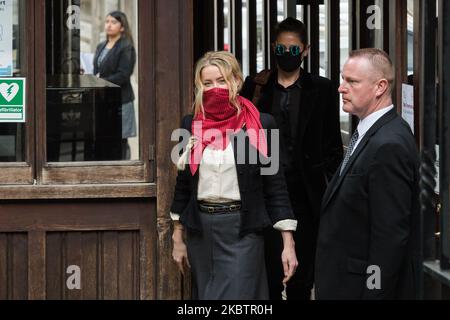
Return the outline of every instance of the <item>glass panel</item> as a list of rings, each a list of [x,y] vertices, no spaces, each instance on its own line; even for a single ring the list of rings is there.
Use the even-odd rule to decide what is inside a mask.
[[[298,19],[303,22],[304,18],[304,9],[303,5],[298,5],[296,6],[297,10],[297,19]]]
[[[349,0],[340,0],[340,72],[342,73],[344,65],[349,55],[350,51],[351,36],[350,21],[350,13]],[[350,131],[350,115],[343,111],[343,107],[342,96],[340,99],[340,114],[341,130],[344,144],[348,146]],[[340,78],[341,83],[343,78]]]
[[[278,23],[283,21],[286,17],[286,13],[285,0],[277,0],[277,19]]]
[[[383,40],[384,42],[383,27],[384,23],[383,10],[384,1],[382,0],[375,0],[375,4],[377,12],[377,25],[374,31],[374,35],[375,37],[374,42],[374,47],[384,50],[384,45]]]
[[[242,68],[244,76],[244,77],[248,76],[250,72],[249,51],[249,7],[248,0],[242,0],[242,56]]]
[[[0,44],[1,42],[0,54],[4,54],[0,62],[0,70],[7,65],[11,65],[11,60],[7,61],[7,56],[11,56],[7,51],[11,52],[10,50],[12,41],[12,72],[13,77],[27,77],[27,72],[26,59],[27,55],[26,50],[26,38],[25,34],[26,30],[25,10],[26,0],[7,0],[5,4],[3,13],[4,17],[8,16],[6,21],[0,21]],[[25,143],[26,133],[25,125],[21,123],[0,123],[0,162],[25,162]],[[9,70],[7,73],[0,73],[4,75],[11,74],[11,68],[4,68]],[[8,20],[12,21],[12,25],[7,25],[4,23]]]
[[[256,0],[257,10],[256,14],[257,18],[257,72],[262,71],[265,67],[265,29],[264,24],[265,26],[264,9],[264,0]]]
[[[414,71],[414,1],[412,0],[408,0],[407,3],[407,34],[408,66],[407,68],[408,76],[412,75]]]
[[[120,160],[139,160],[138,119],[139,102],[138,85],[138,27],[137,0],[46,0],[47,66],[47,162],[115,161]]]
[[[329,30],[328,25],[328,0],[325,0],[323,5],[319,5],[319,47],[320,55],[319,72],[320,76],[326,77],[329,75],[328,42],[328,34]]]
[[[224,46],[223,50],[231,52],[231,4],[230,0],[224,0]]]

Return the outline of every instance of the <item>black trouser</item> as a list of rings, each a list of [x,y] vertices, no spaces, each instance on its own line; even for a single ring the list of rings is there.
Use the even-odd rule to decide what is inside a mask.
[[[298,218],[298,226],[297,230],[294,234],[294,238],[296,247],[296,253],[299,264],[297,271],[288,283],[286,290],[288,300],[310,300],[311,296],[311,291],[314,284],[314,267],[318,228],[318,224],[313,217],[313,212],[306,207],[305,203],[301,204],[292,199],[293,210]],[[266,266],[269,283],[269,292],[271,300],[281,300],[282,298],[284,272],[281,260],[281,256],[283,248],[283,242],[279,231],[272,228],[265,231],[265,240],[266,245],[265,249]],[[301,201],[307,201],[301,196],[296,198]]]

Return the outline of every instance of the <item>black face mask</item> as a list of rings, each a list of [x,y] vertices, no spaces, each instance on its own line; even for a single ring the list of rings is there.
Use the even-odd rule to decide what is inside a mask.
[[[303,61],[302,55],[294,56],[289,52],[287,52],[283,55],[276,55],[276,60],[278,65],[280,69],[286,72],[292,72],[300,68]]]

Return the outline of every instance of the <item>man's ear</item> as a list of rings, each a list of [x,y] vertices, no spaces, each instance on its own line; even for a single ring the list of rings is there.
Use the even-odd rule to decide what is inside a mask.
[[[311,45],[310,47],[310,45],[306,45],[306,46],[303,52],[303,58],[304,58],[308,57]]]
[[[389,86],[389,82],[385,79],[380,79],[382,80],[379,80],[377,85],[376,92],[376,97],[379,98],[383,96],[388,90]]]
[[[276,42],[272,42],[271,44],[272,52],[273,53],[275,53]]]

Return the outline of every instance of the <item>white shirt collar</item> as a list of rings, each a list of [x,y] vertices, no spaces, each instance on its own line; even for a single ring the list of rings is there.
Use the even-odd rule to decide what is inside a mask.
[[[360,139],[364,136],[377,121],[394,108],[394,105],[391,105],[391,106],[384,108],[369,115],[367,117],[360,121],[358,125],[358,131]]]

